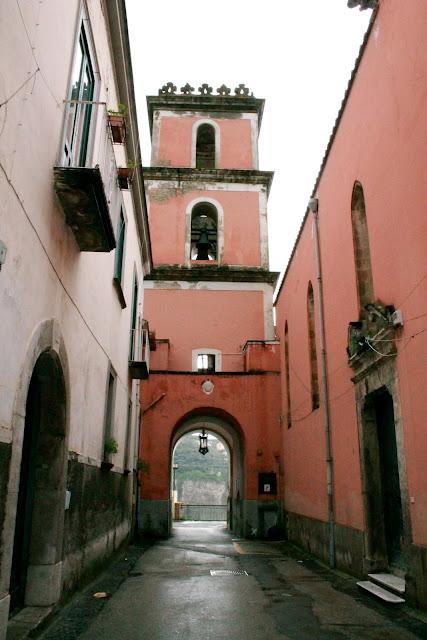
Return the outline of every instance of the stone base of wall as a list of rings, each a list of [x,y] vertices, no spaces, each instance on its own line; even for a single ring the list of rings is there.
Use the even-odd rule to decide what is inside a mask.
[[[3,543],[3,529],[5,521],[5,517],[7,493],[9,478],[9,473],[12,450],[12,445],[9,443],[0,442],[0,568],[2,563]]]
[[[288,539],[326,562],[329,560],[329,532],[328,523],[294,513],[286,512],[286,520]],[[335,523],[336,567],[357,576],[363,576],[364,540],[364,535],[362,531]]]
[[[283,523],[283,510],[281,502],[276,501],[243,500],[243,529],[242,533],[244,537],[250,538],[271,539],[279,537],[284,530]]]
[[[63,593],[72,591],[78,584],[96,574],[102,565],[125,540],[130,534],[132,518],[132,475],[124,475],[113,470],[109,471],[75,460],[71,453],[68,466],[67,489],[71,491],[70,508],[65,512],[62,579]]]
[[[6,638],[9,610],[10,602],[10,598],[9,594],[4,596],[0,596],[0,640],[5,640]]]
[[[423,609],[427,609],[427,547],[423,547],[418,545],[412,544],[409,549],[410,557],[410,567],[406,577],[406,588],[407,598],[410,603]]]
[[[165,539],[169,537],[171,533],[172,522],[171,513],[171,500],[140,500],[138,508],[138,533],[145,537]]]
[[[288,539],[326,562],[329,560],[328,555],[329,540],[327,523],[297,514],[287,512],[286,517],[286,524]],[[368,565],[364,556],[364,532],[336,523],[335,528],[336,560],[336,567],[354,575],[366,577],[368,570]],[[409,551],[408,568],[406,574],[406,601],[414,606],[427,609],[427,547],[411,544]]]

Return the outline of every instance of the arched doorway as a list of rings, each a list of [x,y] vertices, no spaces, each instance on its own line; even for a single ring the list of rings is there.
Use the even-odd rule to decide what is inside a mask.
[[[36,362],[30,379],[25,408],[25,418],[20,469],[11,572],[10,577],[11,615],[25,605],[52,605],[59,597],[61,577],[62,546],[64,518],[66,472],[66,397],[63,371],[57,353],[50,348],[40,354]]]
[[[409,536],[403,505],[394,407],[393,397],[387,387],[383,386],[365,396],[361,414],[362,418],[364,485],[366,524],[366,550],[369,560],[381,569],[394,569],[403,570],[406,566],[406,548]]]
[[[224,417],[203,412],[198,414],[183,418],[174,430],[171,441],[170,454],[170,495],[172,495],[173,487],[173,454],[177,444],[183,436],[191,432],[200,432],[203,428],[207,434],[212,434],[225,444],[229,452],[230,469],[227,523],[229,529],[237,535],[243,535],[243,516],[244,492],[243,439],[239,428],[231,418]]]
[[[172,521],[215,521],[229,524],[230,468],[230,452],[226,441],[216,433],[212,431],[207,431],[203,426],[202,430],[197,430],[187,433],[180,438],[174,448],[172,462]]]

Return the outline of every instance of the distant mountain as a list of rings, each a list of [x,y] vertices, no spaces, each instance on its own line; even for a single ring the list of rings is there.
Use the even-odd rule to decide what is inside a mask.
[[[227,500],[229,483],[229,453],[220,440],[208,434],[208,442],[209,452],[204,456],[199,453],[199,440],[198,435],[188,434],[181,439],[175,449],[173,463],[178,465],[176,472],[176,485],[178,493],[178,501],[190,504],[225,504]]]

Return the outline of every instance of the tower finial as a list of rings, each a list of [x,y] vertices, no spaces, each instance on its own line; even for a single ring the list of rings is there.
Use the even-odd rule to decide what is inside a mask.
[[[222,84],[221,87],[217,88],[217,92],[218,94],[223,96],[227,96],[230,94],[231,90],[232,89],[228,88],[225,84]]]
[[[171,82],[167,82],[160,90],[159,88],[159,95],[174,95],[176,92],[177,87]]]
[[[249,88],[246,87],[245,84],[239,84],[238,87],[235,88],[235,95],[240,96],[248,96],[249,94]]]
[[[203,83],[198,89],[201,95],[211,95],[213,90],[212,86],[211,88],[207,83]]]
[[[179,90],[185,95],[191,95],[194,90],[194,86],[193,88],[188,82]]]

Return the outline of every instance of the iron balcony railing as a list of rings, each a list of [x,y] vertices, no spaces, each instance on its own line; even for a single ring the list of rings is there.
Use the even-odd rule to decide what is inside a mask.
[[[227,505],[199,505],[180,503],[179,516],[179,520],[202,521],[227,521]]]
[[[132,378],[139,379],[147,379],[149,375],[150,365],[150,354],[149,331],[147,321],[140,317],[138,320],[138,329],[131,329],[131,348],[129,364],[129,371]]]

